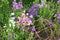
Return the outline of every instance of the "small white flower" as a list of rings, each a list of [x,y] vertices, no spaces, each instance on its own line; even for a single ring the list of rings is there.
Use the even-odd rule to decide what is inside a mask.
[[[5,28],[7,26],[2,26]]]
[[[6,32],[10,31],[8,30],[7,28]]]
[[[13,21],[12,24],[15,24],[15,21]]]
[[[25,13],[25,9],[23,12]]]
[[[10,21],[12,24],[14,20],[10,20]]]
[[[16,17],[11,17],[11,20],[14,20],[15,18]]]
[[[14,30],[15,27],[15,24],[12,25]]]
[[[4,27],[3,25],[4,29],[6,27],[6,23]]]
[[[28,16],[28,13],[25,14]]]
[[[11,24],[9,24],[9,27],[11,27]]]
[[[15,15],[15,13],[11,13],[11,15]]]
[[[15,24],[13,24],[13,27],[15,27]]]

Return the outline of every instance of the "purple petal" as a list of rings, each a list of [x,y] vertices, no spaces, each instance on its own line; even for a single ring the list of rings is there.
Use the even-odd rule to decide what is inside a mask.
[[[34,16],[35,12],[34,14],[34,10],[29,14]]]
[[[12,34],[12,38],[14,38],[14,34]]]
[[[15,15],[14,18],[17,18]]]
[[[38,11],[36,11],[36,16],[38,16]]]
[[[47,24],[48,27],[51,27],[53,25],[51,24]]]
[[[23,8],[22,2],[20,2],[19,1],[18,6],[20,9]]]
[[[33,9],[31,8],[27,11],[30,13]]]
[[[53,22],[52,18],[50,21],[51,22]]]
[[[20,30],[23,30],[21,27]]]
[[[57,1],[60,3],[60,0]]]
[[[30,29],[33,31],[31,32],[35,32],[35,28]]]
[[[38,4],[35,4],[31,7],[33,8],[37,8],[38,6]]]
[[[16,7],[17,11],[19,8],[17,4]]]

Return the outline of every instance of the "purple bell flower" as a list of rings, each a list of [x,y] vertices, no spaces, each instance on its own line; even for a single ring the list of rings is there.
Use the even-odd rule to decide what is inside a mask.
[[[13,1],[12,9],[15,10],[22,9],[23,7],[23,6],[22,2],[18,2],[17,4],[16,0]]]
[[[20,30],[23,30],[23,28],[20,28]]]
[[[31,15],[34,16],[34,15],[37,16],[38,14],[38,8],[39,4],[34,4],[28,11],[28,12],[30,15],[31,17]]]
[[[38,11],[35,12],[36,16],[38,16]]]
[[[50,20],[50,23],[46,22],[46,25],[49,27],[53,26],[52,25],[52,20]]]
[[[18,4],[17,4],[15,9],[18,10],[19,9]]]
[[[39,5],[37,4],[35,4],[31,7],[35,9],[38,8]]]
[[[51,24],[47,24],[48,27],[51,27],[53,25]]]
[[[18,6],[21,10],[23,7],[22,2],[19,2],[18,5]]]
[[[14,38],[14,34],[12,34],[12,38]]]
[[[33,31],[31,32],[35,32],[35,28],[30,29]]]
[[[37,10],[38,6],[38,4],[34,4],[28,11],[29,12],[36,10]]]

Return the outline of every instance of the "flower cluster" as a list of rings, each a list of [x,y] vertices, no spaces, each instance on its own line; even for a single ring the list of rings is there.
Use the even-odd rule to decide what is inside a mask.
[[[12,9],[15,10],[13,9],[19,10],[17,9],[22,9],[23,7],[23,6],[22,2],[18,2],[17,4],[16,0],[14,0],[13,3]]]
[[[59,36],[60,36],[59,34],[60,34],[59,30],[60,32],[60,27],[59,29],[60,25],[60,12],[58,11],[60,11],[59,7],[60,7],[59,3],[60,5],[60,0],[54,0],[56,1],[52,0],[33,0],[35,1],[31,0],[24,0],[26,1],[22,0],[5,0],[7,1],[2,0],[1,0],[0,7],[0,27],[1,33],[0,31],[1,36],[0,34],[0,40],[50,40],[48,39],[52,40],[56,39],[57,40],[56,37]],[[5,11],[7,10],[3,10],[6,9],[6,6],[9,10]],[[12,7],[11,6],[11,1],[12,3]],[[13,13],[10,14],[11,11]],[[7,2],[8,4],[5,3]],[[54,38],[49,38],[52,37]],[[12,11],[10,10],[12,9]],[[7,13],[9,14],[6,14]]]
[[[11,12],[9,22],[9,26],[14,28],[15,27],[15,23],[17,23],[13,20],[15,20],[16,16],[13,16],[16,14],[12,13]]]
[[[28,11],[29,15],[33,17],[34,15],[37,16],[38,16],[38,7],[39,5],[38,4],[34,4]]]
[[[31,18],[28,18],[25,14],[25,12],[23,12],[21,16],[22,17],[18,17],[19,23],[25,25],[31,25],[32,23],[32,22]]]
[[[60,2],[60,0],[58,0],[58,5]]]

